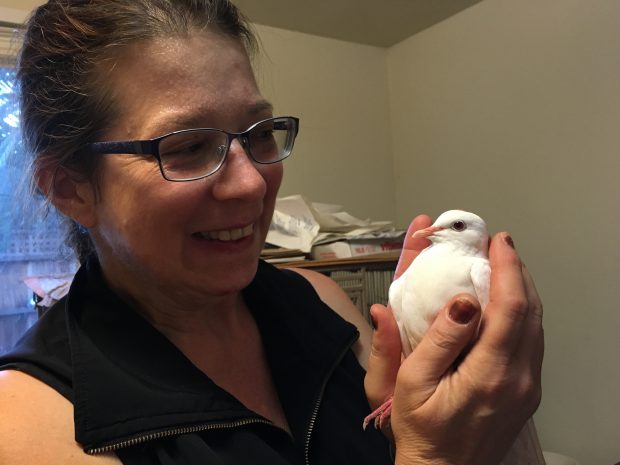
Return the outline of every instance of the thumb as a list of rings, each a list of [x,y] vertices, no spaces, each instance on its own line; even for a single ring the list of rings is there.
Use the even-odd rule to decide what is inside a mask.
[[[390,308],[375,303],[371,308],[370,312],[374,328],[371,351],[368,362],[368,368],[364,382],[366,394],[370,405],[373,410],[381,405],[393,394],[396,378],[401,362],[401,346],[399,330]]]
[[[407,382],[419,397],[419,404],[424,403],[435,390],[441,379],[445,374],[455,363],[471,342],[476,334],[481,315],[480,305],[474,297],[467,294],[461,294],[453,298],[440,312],[420,343],[403,364],[401,374],[407,378]]]

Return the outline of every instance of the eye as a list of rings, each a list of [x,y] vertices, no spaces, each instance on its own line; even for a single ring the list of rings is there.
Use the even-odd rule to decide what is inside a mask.
[[[461,232],[468,228],[467,227],[466,223],[463,221],[460,220],[456,221],[452,224],[451,229],[456,230],[454,231]]]
[[[265,130],[255,134],[253,132],[252,136],[253,136],[258,140],[270,140],[273,136],[274,131],[272,130]]]

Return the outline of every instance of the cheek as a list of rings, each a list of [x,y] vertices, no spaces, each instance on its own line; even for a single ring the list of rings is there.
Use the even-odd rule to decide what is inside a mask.
[[[269,190],[273,190],[277,193],[283,178],[283,165],[281,162],[270,166],[273,170],[273,173],[270,173],[271,179],[267,180]]]
[[[273,165],[264,165],[259,168],[265,181],[266,187],[265,195],[262,202],[263,211],[262,216],[262,233],[261,242],[265,241],[271,222],[279,189],[283,176],[283,168],[281,162]]]
[[[269,211],[269,218],[273,212],[277,196],[283,177],[283,166],[281,162],[273,165],[265,165],[264,168],[268,168],[262,173],[267,187],[265,197],[265,207]]]
[[[113,169],[105,170],[101,181],[99,204],[99,216],[98,227],[101,232],[106,234],[109,240],[114,240],[113,234],[119,234],[132,241],[140,240],[139,235],[153,232],[165,225],[165,217],[172,218],[177,210],[171,205],[175,196],[168,193],[166,189],[172,187],[159,174],[158,170],[145,160],[140,163],[126,163],[113,166]]]

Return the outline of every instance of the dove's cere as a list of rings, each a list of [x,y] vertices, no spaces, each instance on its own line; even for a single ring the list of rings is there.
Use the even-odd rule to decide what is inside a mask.
[[[460,293],[468,293],[477,297],[483,309],[488,302],[490,278],[490,268],[488,258],[488,246],[489,236],[485,222],[475,214],[459,210],[450,210],[439,216],[432,226],[415,232],[413,237],[426,237],[432,244],[421,252],[402,275],[392,283],[389,292],[389,302],[400,331],[404,355],[408,355],[420,341],[437,314],[450,299]]]

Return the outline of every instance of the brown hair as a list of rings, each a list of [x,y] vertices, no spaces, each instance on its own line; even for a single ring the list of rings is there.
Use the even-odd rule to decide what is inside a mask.
[[[76,154],[83,144],[96,140],[112,122],[116,113],[115,103],[109,96],[101,74],[103,63],[108,62],[111,69],[115,57],[128,44],[157,37],[188,35],[197,30],[210,29],[240,40],[251,55],[256,49],[256,39],[245,19],[236,7],[228,0],[50,0],[35,10],[27,22],[23,45],[18,59],[17,76],[20,87],[20,103],[23,141],[26,149],[33,157],[32,164],[35,170],[45,166],[54,170],[62,166],[70,168],[72,172],[95,183],[98,156],[81,157]],[[80,262],[95,249],[86,230],[70,219],[67,242],[75,251]]]

